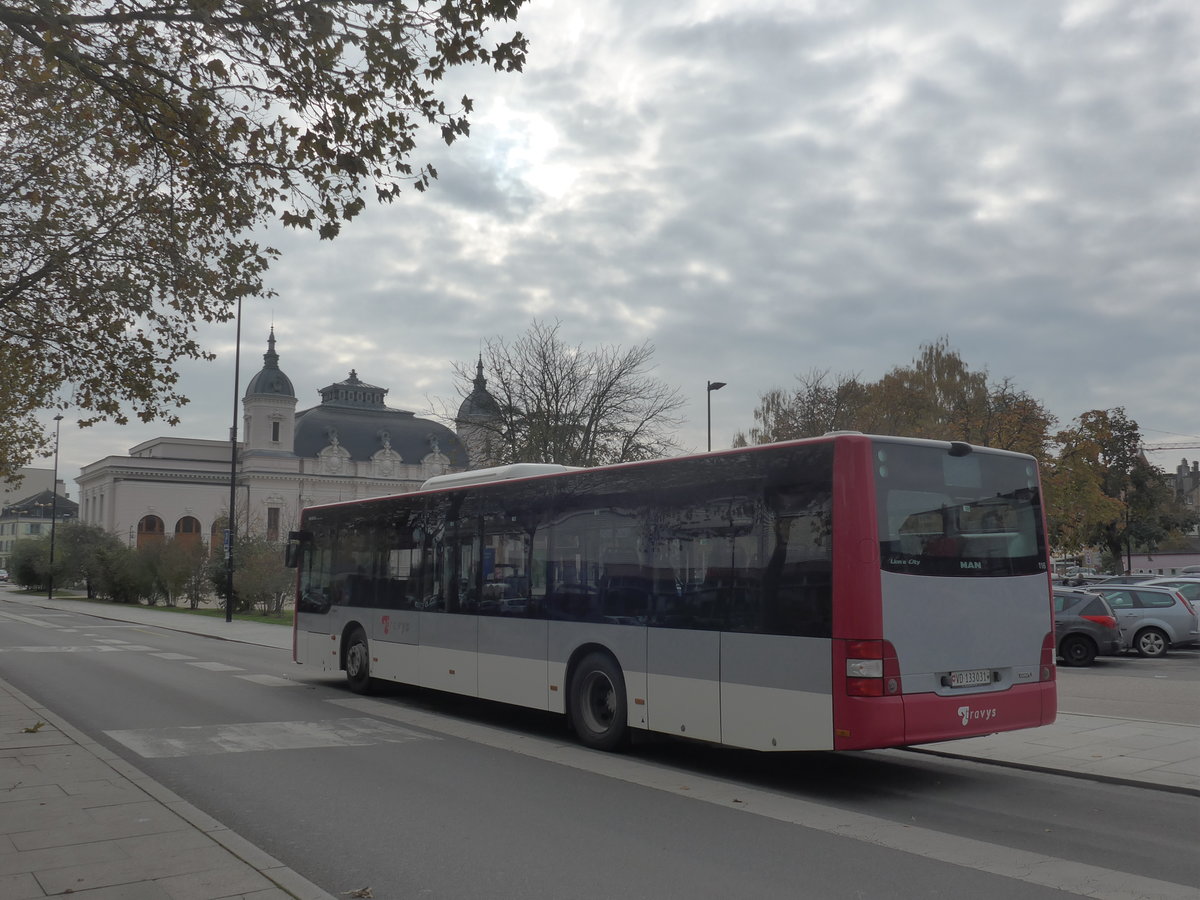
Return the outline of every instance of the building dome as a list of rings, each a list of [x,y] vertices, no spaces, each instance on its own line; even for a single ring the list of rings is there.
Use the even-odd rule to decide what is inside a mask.
[[[249,381],[245,396],[260,395],[295,397],[294,389],[291,380],[278,367],[279,357],[275,349],[275,338],[272,327],[268,341],[268,351],[263,355],[264,367]]]
[[[500,408],[498,403],[487,389],[487,383],[483,373],[482,357],[477,363],[477,374],[473,381],[473,390],[460,405],[456,419],[461,423],[468,423],[477,422],[481,420],[494,421],[500,418]]]
[[[383,401],[388,389],[362,382],[353,369],[347,379],[320,389],[321,405],[296,413],[294,451],[298,457],[315,457],[331,446],[343,449],[351,460],[369,461],[382,450],[394,451],[406,465],[418,464],[431,453],[439,453],[447,458],[451,468],[467,468],[467,454],[461,442],[452,430],[437,422],[416,417],[412,412],[388,408]]]

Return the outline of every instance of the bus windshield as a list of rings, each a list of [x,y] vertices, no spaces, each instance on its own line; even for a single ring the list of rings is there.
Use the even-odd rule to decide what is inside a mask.
[[[977,450],[956,456],[939,446],[881,441],[873,445],[882,569],[895,573],[934,576],[1007,576],[1045,573],[1046,563],[1041,506],[1035,462],[1028,458]]]

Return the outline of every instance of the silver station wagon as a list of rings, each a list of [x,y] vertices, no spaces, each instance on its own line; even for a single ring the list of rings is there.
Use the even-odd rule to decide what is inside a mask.
[[[1126,645],[1144,657],[1161,657],[1171,648],[1200,644],[1200,625],[1194,605],[1176,589],[1171,587],[1143,583],[1139,584],[1109,586],[1104,584],[1092,586],[1092,590],[1106,599],[1116,615]]]

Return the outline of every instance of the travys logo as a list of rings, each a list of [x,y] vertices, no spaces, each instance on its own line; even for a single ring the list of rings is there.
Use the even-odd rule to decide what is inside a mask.
[[[991,720],[996,717],[998,711],[994,708],[973,710],[970,706],[965,705],[958,708],[957,712],[961,719],[961,725],[966,726],[973,722],[986,722]]]

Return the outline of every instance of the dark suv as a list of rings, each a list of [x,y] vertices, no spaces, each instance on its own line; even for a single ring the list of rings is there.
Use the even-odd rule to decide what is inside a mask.
[[[1098,654],[1115,655],[1122,650],[1121,633],[1113,610],[1101,595],[1087,591],[1055,589],[1053,594],[1057,653],[1066,666],[1090,666]]]

